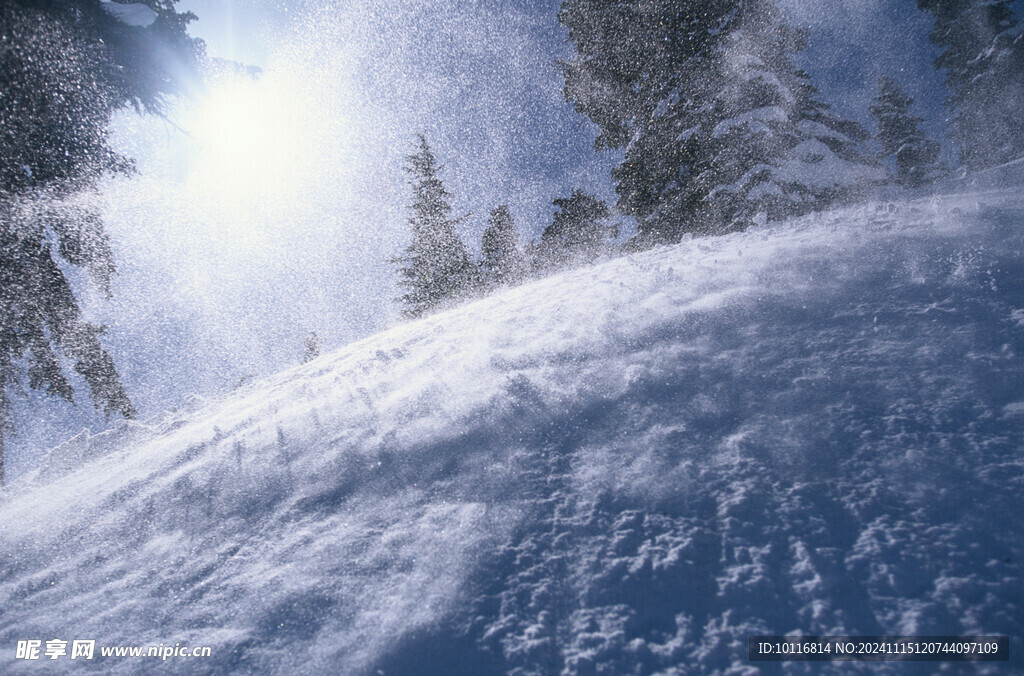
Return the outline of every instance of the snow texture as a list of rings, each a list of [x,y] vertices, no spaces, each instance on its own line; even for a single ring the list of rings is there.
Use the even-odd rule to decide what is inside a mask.
[[[562,274],[392,329],[216,400],[93,436],[82,435],[53,450],[45,466],[12,485],[0,507],[0,647],[28,638],[96,639],[100,645],[212,645],[209,660],[108,658],[90,663],[14,661],[14,649],[0,651],[0,672],[29,675],[74,667],[92,673],[728,673],[935,673],[940,664],[752,665],[746,659],[750,634],[1024,634],[1023,542],[1015,520],[1024,510],[1024,363],[1024,200],[1016,190],[849,208],[721,238],[694,240]],[[966,665],[970,673],[1022,673],[1024,652],[1014,637],[1010,664]]]

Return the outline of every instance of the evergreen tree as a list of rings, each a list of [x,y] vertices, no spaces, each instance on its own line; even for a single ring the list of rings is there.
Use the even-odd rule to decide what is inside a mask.
[[[102,175],[130,173],[132,166],[128,159],[115,153],[108,145],[108,124],[116,111],[127,106],[146,112],[160,113],[164,99],[185,89],[184,74],[195,73],[202,46],[185,32],[192,15],[176,13],[173,0],[147,1],[153,19],[148,26],[130,25],[116,18],[116,7],[93,0],[5,0],[0,5],[0,273],[0,485],[4,479],[3,437],[13,430],[10,408],[12,394],[25,393],[25,386],[73,401],[73,390],[62,365],[61,356],[85,379],[96,405],[107,414],[136,415],[111,359],[99,341],[104,329],[86,323],[60,262],[85,268],[107,295],[115,268],[109,242],[98,214],[88,208],[77,206],[71,196],[94,187]]]
[[[419,135],[419,146],[417,152],[407,157],[406,170],[411,176],[410,182],[414,195],[409,222],[412,233],[412,241],[406,249],[404,255],[392,260],[400,265],[401,283],[407,291],[400,299],[404,306],[403,313],[409,317],[416,317],[445,303],[468,293],[472,288],[474,275],[468,254],[456,231],[456,226],[462,219],[451,219],[451,195],[444,187],[439,175],[440,169],[423,135]]]
[[[837,116],[820,100],[806,73],[792,65],[791,55],[803,49],[806,36],[786,24],[773,4],[766,1],[756,13],[750,9],[745,21],[720,43],[717,67],[717,87],[706,103],[701,138],[688,168],[692,229],[698,233],[717,233],[747,227],[759,213],[772,220],[798,215],[859,195],[884,179],[884,173],[866,154],[862,145],[869,135],[856,123]]]
[[[935,21],[931,39],[942,50],[935,63],[936,67],[945,72],[950,94],[948,102],[953,122],[953,132],[960,146],[961,162],[968,170],[978,170],[1024,157],[1024,117],[1020,112],[1024,103],[1024,39],[1021,25],[1012,8],[1011,0],[918,0],[919,7],[930,12]]]
[[[490,215],[489,224],[482,235],[481,246],[483,259],[482,266],[484,275],[490,285],[503,285],[517,282],[521,280],[523,269],[522,254],[519,248],[518,237],[515,224],[507,206],[503,204],[494,209]]]
[[[790,56],[804,47],[804,35],[786,25],[772,0],[711,0],[699,3],[674,0],[636,0],[614,3],[591,0],[565,0],[559,16],[578,52],[576,58],[564,65],[565,97],[601,128],[596,149],[625,147],[625,161],[613,170],[620,211],[636,216],[640,228],[634,246],[677,240],[686,232],[713,233],[744,226],[757,212],[775,216],[808,211],[867,187],[882,174],[860,150],[866,134],[855,124],[838,117],[818,100],[806,74],[793,67]]]
[[[895,182],[900,186],[912,188],[923,186],[945,176],[945,169],[938,159],[941,149],[937,141],[926,138],[919,126],[923,119],[910,114],[909,109],[913,102],[896,83],[883,76],[879,84],[879,93],[870,107],[870,111],[877,121],[878,131],[876,138],[880,145],[883,158],[892,158],[895,164]]]
[[[319,357],[321,348],[321,340],[316,332],[310,332],[305,341],[304,346],[304,350],[303,363],[307,363]]]
[[[608,222],[611,214],[605,202],[575,189],[569,198],[557,198],[552,203],[560,210],[555,213],[552,223],[545,228],[538,244],[536,258],[543,269],[555,269],[588,263],[612,249],[609,240],[617,235],[618,227]]]
[[[699,141],[700,114],[713,84],[711,63],[716,44],[727,35],[737,18],[738,0],[709,0],[699,3],[685,3],[678,0],[628,0],[613,3],[601,0],[564,0],[558,19],[567,28],[577,56],[562,65],[565,82],[563,95],[580,112],[598,125],[600,132],[595,142],[595,150],[626,148],[625,159],[613,172],[620,211],[637,217],[640,237],[652,242],[676,240],[685,231],[684,218],[691,210],[693,198],[686,175]]]

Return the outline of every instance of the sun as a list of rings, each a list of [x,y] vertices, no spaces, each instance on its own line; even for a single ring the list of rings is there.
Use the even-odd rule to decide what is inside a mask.
[[[199,145],[196,166],[197,178],[205,183],[209,189],[225,198],[252,196],[288,190],[288,183],[302,164],[294,122],[289,119],[286,99],[259,81],[234,81],[210,92],[197,113],[193,134]]]
[[[180,206],[211,237],[216,236],[237,249],[266,250],[278,246],[297,221],[317,211],[317,218],[331,219],[336,211],[320,208],[323,204],[351,198],[350,184],[360,176],[361,127],[357,110],[359,92],[348,78],[329,77],[314,69],[302,69],[294,59],[282,58],[266,67],[257,77],[227,75],[210,84],[188,109],[183,108],[178,126],[186,131]]]
[[[324,134],[318,101],[292,79],[269,75],[256,78],[240,77],[220,84],[208,92],[196,109],[191,131],[196,147],[191,178],[198,190],[217,202],[256,207],[281,206],[298,199],[304,185],[310,181],[321,158],[321,138]]]

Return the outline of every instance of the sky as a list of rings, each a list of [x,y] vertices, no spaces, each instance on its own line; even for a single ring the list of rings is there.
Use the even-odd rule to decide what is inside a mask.
[[[552,200],[579,188],[614,202],[609,172],[622,155],[591,150],[598,129],[562,99],[559,61],[573,54],[557,21],[558,1],[376,2],[372,0],[181,0],[179,8],[198,15],[191,32],[206,41],[209,55],[262,68],[259,78],[217,76],[189,100],[174,103],[163,118],[123,114],[113,127],[113,145],[137,160],[137,175],[107,180],[94,196],[111,237],[119,270],[109,301],[76,274],[76,290],[89,318],[108,327],[105,342],[143,419],[182,404],[188,395],[215,396],[229,391],[245,378],[257,378],[299,363],[308,332],[318,332],[326,352],[398,322],[394,266],[387,262],[406,245],[408,189],[402,167],[417,133],[424,133],[440,162],[457,214],[468,214],[460,235],[475,253],[490,210],[507,202],[524,242],[537,236],[553,215]],[[931,112],[930,132],[943,135],[941,78],[932,70],[927,18],[904,0],[783,0],[793,22],[810,30],[810,46],[799,58],[830,104],[863,122],[880,73],[892,75]],[[76,408],[32,396],[16,412],[20,433],[9,446],[9,471],[14,476],[36,461],[45,449],[85,427],[97,430],[106,423],[92,409],[82,382]]]

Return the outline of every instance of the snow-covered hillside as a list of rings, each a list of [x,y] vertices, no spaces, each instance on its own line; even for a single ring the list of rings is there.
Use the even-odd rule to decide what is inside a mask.
[[[33,674],[57,670],[111,673],[651,673],[782,673],[782,664],[755,667],[746,660],[750,634],[1010,634],[1012,663],[982,665],[970,672],[1024,673],[1024,542],[1018,523],[1024,503],[1024,199],[1010,190],[853,208],[716,239],[699,239],[542,280],[383,333],[192,410],[67,443],[53,451],[46,467],[12,486],[0,507],[0,672]],[[210,645],[210,659],[15,660],[18,639],[96,639],[98,645]],[[803,665],[786,665],[786,673],[854,672],[934,673],[941,664]]]

